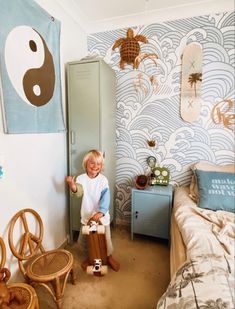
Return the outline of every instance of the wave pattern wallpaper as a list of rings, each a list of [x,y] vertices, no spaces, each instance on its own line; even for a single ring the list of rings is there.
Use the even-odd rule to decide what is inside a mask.
[[[189,185],[192,174],[190,167],[193,163],[203,160],[218,164],[229,164],[234,163],[234,72],[235,58],[234,41],[235,35],[234,20],[234,12],[216,14],[153,24],[144,26],[132,27],[135,35],[143,35],[148,39],[148,43],[144,44],[139,42],[142,55],[156,54],[158,57],[143,57],[137,69],[133,69],[133,65],[127,63],[122,70],[120,66],[120,49],[111,50],[114,42],[120,38],[126,37],[127,29],[122,29],[92,34],[88,38],[89,55],[97,55],[101,57],[115,70],[117,78],[116,103],[116,141],[117,145],[116,184],[117,188],[116,205],[116,216],[118,222],[129,223],[131,214],[131,189],[134,185],[136,176],[147,172],[148,168],[146,158],[153,155],[157,160],[157,165],[169,168],[171,176],[170,183],[174,185]],[[201,45],[203,54],[200,114],[195,122],[190,123],[182,119],[180,115],[181,89],[182,55],[186,46],[194,41]],[[156,146],[150,147],[148,141],[156,141]]]

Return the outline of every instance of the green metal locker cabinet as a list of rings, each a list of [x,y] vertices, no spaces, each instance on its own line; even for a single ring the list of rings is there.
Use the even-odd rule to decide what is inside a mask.
[[[110,66],[100,59],[93,59],[91,60],[86,60],[70,62],[67,65],[67,75],[68,115],[68,159],[69,165],[68,169],[70,175],[77,175],[83,173],[82,162],[84,156],[86,152],[92,149],[99,149],[104,153],[105,159],[105,167],[103,173],[108,179],[111,193],[110,213],[112,221],[114,216],[115,180],[116,161],[115,158],[116,140],[115,117],[116,104],[115,99],[116,78],[115,73]],[[81,199],[71,196],[69,198],[70,222],[70,240],[72,243],[74,231],[80,231],[80,213]]]

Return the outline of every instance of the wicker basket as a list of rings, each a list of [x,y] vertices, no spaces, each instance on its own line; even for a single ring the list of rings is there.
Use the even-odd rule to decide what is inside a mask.
[[[140,47],[138,42],[134,39],[126,39],[126,44],[121,45],[120,54],[122,61],[123,61],[129,64],[133,63],[135,59],[138,55],[140,51]]]

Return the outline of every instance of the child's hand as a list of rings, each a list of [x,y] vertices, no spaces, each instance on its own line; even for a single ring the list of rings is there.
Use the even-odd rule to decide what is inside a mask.
[[[105,215],[101,212],[98,212],[94,214],[90,220],[91,221],[99,222],[99,220]]]
[[[65,181],[66,181],[70,188],[73,192],[76,192],[77,190],[76,184],[74,180],[74,177],[70,176],[66,176],[68,177],[65,177]]]

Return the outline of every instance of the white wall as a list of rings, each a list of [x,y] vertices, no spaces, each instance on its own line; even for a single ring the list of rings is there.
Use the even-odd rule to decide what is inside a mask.
[[[66,239],[68,232],[68,207],[66,199],[66,190],[64,179],[67,172],[66,133],[44,134],[4,134],[2,119],[2,112],[0,108],[0,165],[3,164],[5,175],[3,179],[0,179],[0,206],[1,210],[0,223],[0,235],[4,238],[7,249],[7,256],[6,267],[9,267],[13,275],[18,267],[14,258],[12,259],[8,244],[8,228],[10,219],[18,210],[26,207],[35,209],[40,215],[44,223],[45,232],[44,235],[44,245],[46,249],[53,249],[60,246]],[[82,28],[67,14],[62,7],[53,0],[37,0],[36,2],[57,19],[61,21],[61,59],[62,81],[63,107],[65,113],[65,63],[74,60],[84,57],[87,53],[86,35]]]

